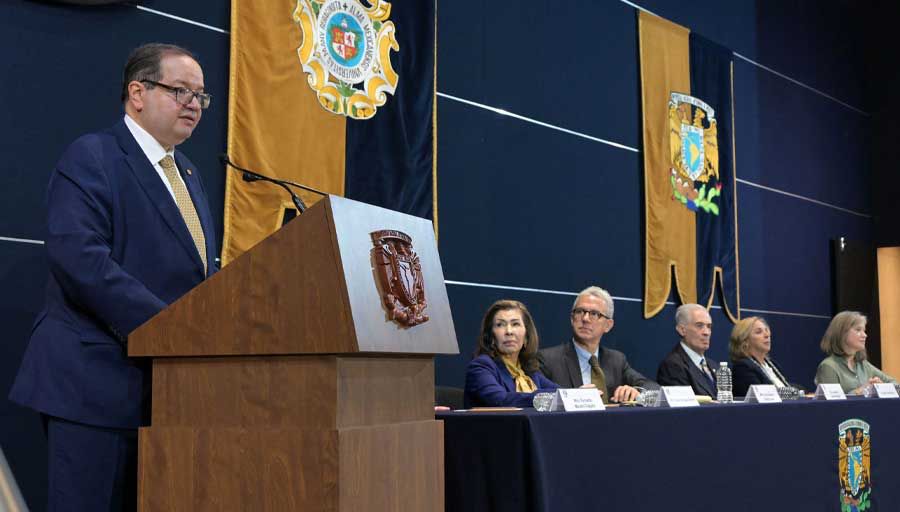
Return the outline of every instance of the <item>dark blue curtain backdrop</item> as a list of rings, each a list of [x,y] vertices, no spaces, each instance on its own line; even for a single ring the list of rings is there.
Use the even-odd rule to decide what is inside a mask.
[[[699,303],[706,304],[713,291],[719,295],[720,304],[733,315],[737,315],[739,293],[736,260],[735,204],[734,179],[732,84],[732,51],[692,31],[689,37],[690,87],[692,97],[699,98],[713,108],[717,119],[718,178],[707,183],[710,191],[716,182],[721,188],[721,195],[715,200],[719,207],[718,213],[714,215],[698,210],[696,216],[697,293]],[[716,276],[712,269],[721,268],[721,276]]]
[[[568,314],[575,292],[592,283],[604,286],[617,298],[614,328],[603,343],[626,353],[633,366],[650,376],[676,339],[673,324],[674,304],[649,321],[642,318],[643,272],[643,222],[640,96],[635,8],[618,0],[563,0],[552,2],[439,0],[438,7],[438,211],[441,253],[461,354],[436,360],[437,383],[461,386],[483,312],[491,301],[505,297],[524,301],[534,314],[544,346],[569,339]],[[880,2],[792,0],[691,1],[637,0],[643,8],[681,24],[736,52],[734,86],[741,314],[762,310],[773,328],[773,352],[790,378],[810,386],[819,355],[816,346],[831,314],[828,240],[842,236],[859,241],[873,240],[872,186],[882,182],[871,157],[873,136],[896,143],[882,131],[873,134],[873,116],[889,127],[881,107],[897,87],[873,86],[884,74],[895,75],[893,55],[863,28],[878,21]],[[33,512],[45,510],[45,447],[38,416],[5,400],[42,297],[47,268],[43,245],[46,179],[63,149],[79,134],[112,125],[122,114],[119,98],[121,68],[131,47],[158,39],[185,45],[198,53],[214,103],[183,150],[200,167],[220,232],[224,173],[216,158],[226,145],[229,41],[229,22],[230,2],[146,1],[137,6],[81,7],[52,2],[9,0],[0,3],[0,187],[7,195],[0,203],[0,321],[4,327],[0,353],[0,442]],[[720,309],[714,309],[713,359],[726,359],[730,325]],[[210,27],[178,21],[159,13],[169,13]],[[491,111],[499,108],[545,125]],[[882,66],[873,55],[892,57]]]
[[[433,220],[433,171],[434,49],[432,44],[426,44],[435,40],[435,6],[431,1],[403,2],[400,8],[392,8],[390,19],[396,27],[404,27],[395,33],[400,52],[394,54],[394,69],[401,78],[394,95],[378,112],[374,118],[364,121],[346,119],[346,132],[345,197]]]

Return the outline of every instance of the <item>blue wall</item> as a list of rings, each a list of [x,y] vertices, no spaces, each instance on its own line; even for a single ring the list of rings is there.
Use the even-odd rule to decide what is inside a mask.
[[[483,312],[491,301],[507,297],[524,301],[534,313],[545,347],[569,339],[568,312],[576,291],[590,284],[602,285],[617,298],[615,327],[603,343],[626,352],[634,367],[653,377],[659,361],[676,341],[673,325],[674,303],[650,321],[642,318],[643,265],[642,172],[639,71],[635,8],[618,0],[562,0],[554,3],[444,0],[438,4],[438,145],[440,246],[461,354],[437,359],[437,383],[460,386]],[[791,378],[809,386],[819,358],[816,344],[832,313],[828,240],[841,236],[864,242],[873,239],[873,113],[889,89],[868,87],[878,69],[867,65],[871,41],[861,29],[868,16],[851,2],[682,1],[646,0],[640,6],[731,47],[740,57],[735,57],[735,113],[742,315],[762,310],[773,328],[773,352]],[[121,68],[130,49],[145,41],[163,40],[188,46],[199,55],[214,102],[194,136],[182,147],[203,171],[220,234],[224,173],[215,156],[225,148],[229,35],[131,6],[86,8],[17,0],[0,3],[0,131],[0,189],[8,191],[0,209],[0,316],[4,327],[0,355],[0,392],[5,396],[16,371],[35,314],[41,305],[46,266],[44,239],[44,188],[50,171],[64,147],[82,132],[108,126],[122,115],[118,99]],[[0,442],[33,510],[44,510],[45,448],[37,415],[0,399]],[[228,2],[144,1],[149,8],[228,31]],[[726,359],[729,323],[720,309],[714,309],[713,359]],[[500,109],[526,118],[504,115],[490,109]]]
[[[571,1],[555,3],[551,12],[541,3],[486,2],[441,4],[439,24],[439,86],[440,244],[461,350],[465,356],[473,351],[481,315],[489,301],[510,295],[532,306],[545,346],[560,343],[570,336],[567,315],[575,292],[592,283],[604,286],[617,298],[615,329],[603,339],[606,345],[625,351],[632,364],[647,375],[655,375],[658,363],[677,340],[673,327],[674,302],[651,321],[642,318],[643,271],[642,166],[640,122],[640,85],[635,8],[621,1]],[[739,219],[739,251],[742,316],[764,311],[773,329],[773,353],[793,379],[809,387],[821,355],[816,347],[831,314],[829,240],[841,236],[866,242],[872,238],[870,124],[863,87],[861,37],[852,31],[857,14],[835,2],[830,10],[816,9],[813,2],[671,2],[641,1],[640,6],[729,46],[734,53],[736,160]],[[728,321],[720,309],[714,309],[713,359],[727,360]],[[467,357],[439,362],[438,381],[460,385]],[[501,114],[460,100],[473,102],[631,148],[626,149]],[[520,291],[486,288],[485,284],[542,290]]]

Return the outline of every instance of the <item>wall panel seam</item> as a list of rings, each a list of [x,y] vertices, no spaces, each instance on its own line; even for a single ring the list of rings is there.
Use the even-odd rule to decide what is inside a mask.
[[[42,240],[31,239],[8,237],[0,236],[0,241],[16,243],[35,244],[39,245],[43,245],[46,243]]]
[[[558,295],[573,296],[577,296],[578,292],[565,291],[503,285],[451,280],[444,280],[445,284],[450,285],[497,289]],[[813,318],[830,319],[830,316],[805,313],[792,312],[746,308],[741,307],[740,312],[748,312]],[[618,301],[633,302],[639,303],[643,300],[638,298],[611,295],[613,299]],[[665,304],[672,307],[676,304],[672,301],[667,301]],[[718,305],[712,305],[711,309],[723,309]]]
[[[209,30],[225,34],[229,34],[229,31],[223,29],[199,22],[175,15],[143,6],[139,5],[134,5],[139,10],[185,23],[200,27]]]
[[[640,153],[639,149],[604,139],[596,137],[524,116],[502,109],[438,91],[436,96],[486,110],[491,112],[562,132],[636,153]],[[737,182],[769,191],[804,200],[850,214],[871,219],[871,215],[852,210],[797,194],[762,185],[742,179],[736,178]]]

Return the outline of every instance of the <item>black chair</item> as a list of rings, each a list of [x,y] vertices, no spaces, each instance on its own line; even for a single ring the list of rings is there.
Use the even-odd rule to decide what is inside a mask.
[[[435,385],[435,405],[440,406],[447,406],[454,410],[464,408],[464,391],[462,388],[447,386],[441,386]]]

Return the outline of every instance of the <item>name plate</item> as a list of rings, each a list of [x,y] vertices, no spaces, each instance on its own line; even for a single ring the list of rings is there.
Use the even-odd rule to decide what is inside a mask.
[[[840,384],[819,384],[816,389],[814,400],[845,400],[846,396]]]
[[[577,389],[558,389],[553,399],[551,406],[551,411],[587,411],[606,410],[602,401],[600,391],[595,388],[579,388]]]
[[[744,400],[745,403],[781,403],[782,401],[777,389],[775,385],[751,385]]]
[[[699,407],[699,404],[691,386],[662,386],[660,396],[659,407]]]
[[[899,395],[896,388],[893,383],[878,383],[874,384],[873,383],[875,394],[878,398],[900,398],[900,393]]]

